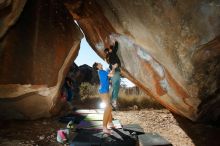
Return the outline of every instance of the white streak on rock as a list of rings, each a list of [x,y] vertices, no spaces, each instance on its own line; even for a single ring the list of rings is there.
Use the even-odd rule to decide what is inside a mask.
[[[104,43],[102,42],[100,42],[96,44],[95,47],[99,50],[103,50],[104,48]]]
[[[168,82],[167,81],[165,77],[164,79],[160,80],[160,86],[166,91],[168,91],[170,87]]]
[[[140,48],[137,49],[137,54],[143,59],[149,62],[150,61],[152,60],[152,57]]]
[[[164,72],[163,68],[160,64],[153,60],[150,62],[151,65],[160,77],[163,78],[164,76]]]

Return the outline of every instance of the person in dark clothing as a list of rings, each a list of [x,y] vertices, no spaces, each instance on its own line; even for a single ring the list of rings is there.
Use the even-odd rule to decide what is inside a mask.
[[[71,102],[73,99],[73,95],[74,97],[73,92],[73,85],[72,80],[68,77],[66,77],[65,80],[64,87],[67,93],[67,99],[65,99],[69,102]]]
[[[118,42],[116,40],[114,45],[110,45],[110,50],[109,48],[105,48],[104,52],[106,55],[106,61],[109,63],[109,67],[112,71],[112,65],[116,64],[117,63],[119,68],[121,67],[121,63],[119,57],[117,55],[118,46]]]
[[[112,85],[112,105],[114,109],[117,107],[117,103],[118,95],[120,87],[120,71],[121,63],[119,57],[117,55],[118,46],[118,42],[116,41],[115,40],[115,44],[110,46],[110,48],[105,48],[104,52],[106,55],[106,60],[108,64],[109,62],[109,67],[112,71],[112,66],[115,65],[118,67],[115,69],[113,77],[111,77]]]

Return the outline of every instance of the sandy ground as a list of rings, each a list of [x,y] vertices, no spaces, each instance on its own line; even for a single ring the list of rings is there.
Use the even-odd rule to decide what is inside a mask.
[[[194,123],[186,119],[173,114],[165,109],[142,109],[138,110],[137,107],[133,108],[131,107],[126,109],[113,112],[113,117],[121,121],[122,125],[131,124],[139,124],[143,128],[146,133],[150,132],[159,134],[170,142],[175,146],[220,146],[220,128],[215,127],[196,123]],[[65,128],[66,125],[58,122],[58,118],[52,118],[48,119],[43,119],[31,121],[0,121],[0,146],[13,146],[17,145],[24,146],[62,146],[56,140],[56,131],[61,128]],[[93,108],[92,106],[88,108]]]

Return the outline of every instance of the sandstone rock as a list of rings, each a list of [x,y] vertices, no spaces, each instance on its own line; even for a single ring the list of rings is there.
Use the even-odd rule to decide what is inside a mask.
[[[69,13],[63,5],[62,0],[50,1],[38,0],[40,1],[35,1],[29,0],[26,4],[17,22],[7,32],[1,39],[0,44],[0,63],[1,67],[0,72],[0,109],[5,112],[0,113],[1,118],[32,119],[43,117],[49,117],[53,113],[57,113],[59,110],[59,106],[57,103],[57,99],[60,87],[71,63],[77,55],[82,34],[79,29],[74,23]]]
[[[11,26],[15,24],[15,23],[19,17],[21,13],[22,12],[26,2],[26,0],[20,0],[22,1],[16,0],[15,1],[9,0],[1,0],[0,3],[1,16],[0,33],[0,38],[4,36],[7,31]]]
[[[77,79],[80,83],[83,82],[88,82],[92,84],[97,84],[99,83],[99,79],[98,76],[97,71],[96,71],[91,67],[85,64],[80,66],[79,67],[79,77],[78,75]]]
[[[12,115],[12,117],[27,118],[33,118],[49,116],[59,110],[58,98],[60,87],[69,66],[76,56],[79,48],[79,44],[82,34],[77,26],[72,19],[76,20],[78,24],[81,28],[88,42],[98,55],[104,57],[103,49],[108,46],[116,40],[119,42],[118,56],[120,57],[122,64],[122,74],[145,91],[145,93],[154,98],[163,105],[172,111],[193,120],[200,120],[204,122],[214,122],[218,123],[220,115],[219,108],[220,98],[219,94],[220,72],[220,17],[219,1],[203,0],[187,1],[162,1],[158,0],[150,1],[137,0],[133,1],[113,0],[104,1],[102,0],[68,0],[64,1],[60,0],[55,0],[51,2],[40,0],[20,3],[12,9],[20,12],[12,19],[14,26],[10,27],[12,23],[7,23],[1,27],[0,56],[0,79],[1,89],[8,89],[6,90],[0,90],[0,106],[2,110],[7,109],[6,115]],[[0,7],[3,11],[17,2],[5,0],[0,3]],[[0,19],[4,20],[9,15],[6,15]],[[68,15],[71,14],[72,18]]]
[[[84,1],[77,0],[75,1],[69,1],[65,4],[68,9],[83,31],[88,41],[93,48],[100,56],[104,57],[103,49],[116,40],[119,42],[119,49],[118,54],[122,62],[123,71],[123,75],[128,78],[145,91],[149,96],[153,97],[166,107],[171,110],[192,120],[195,120],[202,116],[204,121],[208,120],[212,120],[216,121],[219,116],[218,108],[216,107],[219,103],[219,61],[220,55],[219,50],[219,43],[220,27],[218,2],[204,1],[144,1],[140,0],[132,1],[122,1],[118,0],[102,1],[99,0],[93,1],[88,0]],[[208,113],[210,114],[208,119],[204,117]],[[207,86],[207,82],[212,86]],[[206,72],[207,67],[210,69]],[[209,97],[212,94],[212,98]]]

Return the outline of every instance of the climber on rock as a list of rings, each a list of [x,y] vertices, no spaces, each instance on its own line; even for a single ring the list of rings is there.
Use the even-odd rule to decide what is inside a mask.
[[[110,45],[110,48],[105,48],[104,52],[106,56],[105,55],[105,59],[109,65],[109,67],[112,71],[112,66],[117,64],[117,68],[115,69],[113,77],[111,77],[112,87],[112,96],[111,94],[112,100],[112,105],[115,110],[117,107],[117,102],[120,86],[120,71],[121,63],[119,57],[117,55],[118,46],[118,42],[116,40],[114,44],[115,45]]]

